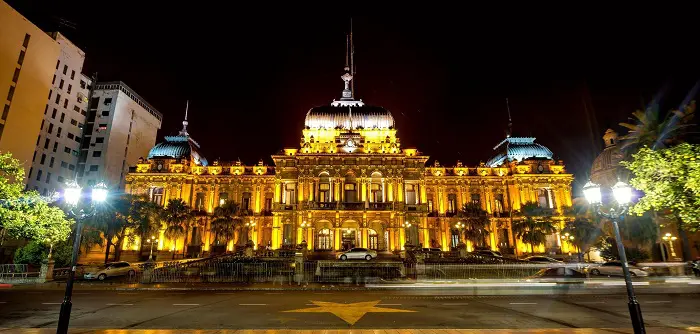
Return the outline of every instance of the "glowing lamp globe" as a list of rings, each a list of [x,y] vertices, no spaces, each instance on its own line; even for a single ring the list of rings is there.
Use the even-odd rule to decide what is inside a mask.
[[[92,190],[92,198],[93,202],[101,203],[105,201],[107,198],[108,192],[107,188],[105,184],[101,182],[101,183],[97,184]]]
[[[590,181],[589,180],[583,188],[584,196],[589,203],[590,204],[600,204],[602,201],[602,197],[601,193],[600,186]]]
[[[65,202],[69,205],[73,206],[77,205],[80,199],[82,191],[82,188],[78,185],[76,181],[71,181],[66,184],[63,197]]]
[[[622,205],[626,205],[631,203],[632,197],[632,188],[625,183],[620,181],[615,184],[612,189],[613,195],[618,204]]]

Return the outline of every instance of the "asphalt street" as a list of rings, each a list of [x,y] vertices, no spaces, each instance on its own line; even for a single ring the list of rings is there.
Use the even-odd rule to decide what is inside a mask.
[[[79,290],[75,292],[71,324],[72,328],[137,329],[279,329],[446,328],[630,328],[625,295],[614,293],[589,295],[535,296],[481,296],[461,295],[450,290],[405,291],[390,291],[158,291]],[[1,331],[12,332],[22,328],[51,328],[56,326],[63,291],[57,290],[36,290],[10,289],[0,291],[0,325]],[[681,294],[641,294],[639,297],[647,326],[659,329],[686,328],[700,325],[699,293]]]

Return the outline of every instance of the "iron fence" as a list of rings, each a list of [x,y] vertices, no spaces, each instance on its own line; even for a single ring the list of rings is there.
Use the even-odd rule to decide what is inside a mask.
[[[10,278],[14,279],[17,278],[27,278],[29,274],[28,271],[28,264],[0,264],[0,278]]]

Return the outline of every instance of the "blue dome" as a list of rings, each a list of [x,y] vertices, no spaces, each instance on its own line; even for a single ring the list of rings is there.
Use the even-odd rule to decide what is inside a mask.
[[[194,141],[189,135],[180,135],[176,136],[166,136],[164,141],[154,146],[149,152],[148,159],[160,158],[175,159],[187,159],[192,161],[198,165],[207,166],[208,164],[207,160],[199,152],[199,144]]]
[[[535,137],[508,137],[496,146],[493,150],[500,150],[500,152],[485,164],[489,167],[496,167],[501,165],[506,162],[515,161],[519,162],[526,159],[544,159],[551,160],[553,157],[553,153],[546,147],[535,142]]]

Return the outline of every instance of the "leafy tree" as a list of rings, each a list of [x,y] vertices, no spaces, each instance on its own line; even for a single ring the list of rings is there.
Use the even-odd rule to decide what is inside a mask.
[[[574,244],[580,253],[588,253],[591,247],[599,240],[602,235],[602,229],[593,222],[589,217],[583,216],[577,216],[571,221],[567,222],[562,232],[568,233],[575,238],[569,242]]]
[[[640,110],[635,111],[630,119],[632,123],[620,123],[620,125],[628,129],[628,133],[620,138],[621,142],[621,149],[629,154],[638,150],[644,147],[649,147],[653,149],[663,148],[675,145],[681,142],[688,128],[692,126],[691,122],[694,116],[696,105],[694,100],[689,104],[684,106],[680,109],[669,112],[666,117],[662,119],[660,115],[657,102],[644,111]]]
[[[113,245],[115,252],[115,260],[119,259],[122,243],[132,225],[129,216],[133,195],[127,194],[122,194],[119,196],[113,197],[103,205],[96,208],[97,211],[93,217],[89,218],[88,224],[92,226],[97,230],[101,232],[106,244],[105,251],[105,263],[109,262],[109,255]]]
[[[462,209],[457,212],[457,216],[460,222],[464,224],[463,232],[466,239],[470,241],[477,246],[484,246],[489,233],[490,219],[487,212],[481,208],[481,206],[471,203],[463,205]]]
[[[150,201],[148,197],[144,195],[132,195],[131,205],[128,218],[135,231],[128,236],[132,243],[137,235],[141,237],[141,246],[143,247],[146,240],[153,235],[158,235],[161,227],[161,220],[163,208],[155,202]]]
[[[192,211],[188,205],[181,199],[170,199],[167,206],[165,208],[162,213],[162,218],[166,225],[164,235],[174,242],[181,237],[186,237],[189,232],[190,225],[189,223],[193,217]],[[186,239],[183,243],[183,256],[185,253],[185,249]],[[173,252],[173,259],[175,254]]]
[[[43,242],[31,241],[30,242],[16,250],[14,257],[14,263],[21,264],[30,264],[36,266],[40,266],[43,261],[48,258],[49,252],[53,252],[51,257],[55,262],[55,268],[69,267],[72,259],[72,244],[68,241],[62,241],[53,245],[53,250]]]
[[[240,207],[236,202],[226,202],[225,204],[214,209],[211,225],[211,229],[215,236],[215,241],[217,245],[222,242],[226,246],[232,237],[233,238],[236,227],[241,227],[243,220]]]
[[[534,252],[533,246],[544,244],[547,236],[557,231],[552,220],[553,213],[551,209],[541,208],[536,202],[528,202],[523,205],[519,213],[520,219],[513,220],[512,229],[518,239],[519,239],[530,244],[530,253]]]
[[[27,239],[53,243],[65,240],[69,237],[73,221],[67,218],[64,212],[59,208],[50,204],[51,199],[43,197],[34,191],[23,191],[24,170],[20,162],[12,157],[10,153],[0,154],[0,230],[10,237]]]
[[[643,148],[633,155],[632,161],[622,163],[635,175],[629,182],[633,187],[641,191],[643,195],[635,205],[631,208],[631,212],[640,215],[648,211],[653,210],[661,214],[671,215],[676,219],[679,235],[682,239],[684,259],[689,260],[690,252],[686,231],[696,231],[700,229],[700,146],[684,143],[673,147],[657,150]]]

